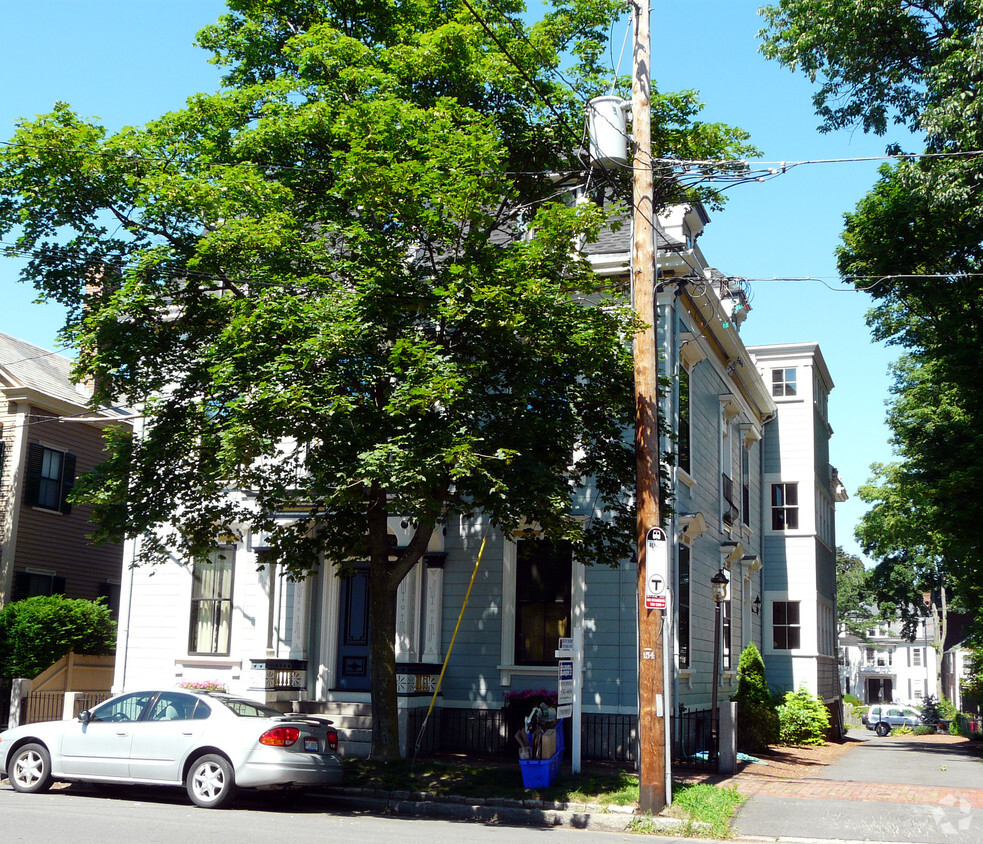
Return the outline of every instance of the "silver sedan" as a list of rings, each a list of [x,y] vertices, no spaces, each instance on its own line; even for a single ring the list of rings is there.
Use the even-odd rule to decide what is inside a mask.
[[[239,788],[278,788],[333,785],[343,780],[337,733],[329,720],[318,716],[285,714],[252,700],[222,694],[156,690],[122,694],[80,714],[76,720],[35,723],[0,732],[0,773],[5,773],[15,791],[30,793],[47,790],[55,780],[175,786],[184,786],[191,800],[200,807],[215,808],[226,806]]]

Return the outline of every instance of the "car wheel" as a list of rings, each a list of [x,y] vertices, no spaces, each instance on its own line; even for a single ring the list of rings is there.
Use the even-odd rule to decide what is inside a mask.
[[[231,765],[224,757],[214,754],[210,754],[201,757],[192,764],[188,774],[186,786],[189,797],[197,806],[205,808],[219,808],[228,804],[234,797],[237,791],[234,781],[234,773]]]
[[[13,755],[8,768],[8,777],[14,790],[25,793],[36,793],[48,790],[52,783],[50,755],[44,746],[36,743],[32,743],[23,746]]]
[[[876,735],[883,737],[888,735],[891,729],[890,725],[885,722],[881,722],[876,725],[875,731]]]

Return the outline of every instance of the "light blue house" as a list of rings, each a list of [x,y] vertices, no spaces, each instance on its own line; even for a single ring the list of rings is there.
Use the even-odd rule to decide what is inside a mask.
[[[826,398],[833,384],[816,345],[745,348],[739,329],[749,310],[745,284],[711,269],[696,242],[709,219],[700,205],[673,208],[659,218],[658,326],[664,383],[670,386],[661,405],[674,501],[665,525],[669,537],[673,602],[668,635],[668,711],[709,707],[715,675],[721,701],[736,691],[736,667],[742,647],[753,641],[765,654],[772,683],[792,688],[802,683],[831,700],[836,697],[833,502],[841,492],[828,462]],[[595,566],[541,540],[501,535],[477,520],[454,519],[431,537],[428,555],[400,586],[396,651],[404,746],[412,749],[454,634],[458,630],[425,744],[492,750],[511,746],[511,725],[501,713],[509,692],[556,687],[556,641],[580,627],[584,634],[583,708],[585,756],[632,759],[638,705],[636,564],[630,559],[615,567]],[[346,750],[353,753],[368,736],[368,624],[365,577],[338,580],[329,570],[298,584],[281,578],[261,536],[245,530],[222,539],[224,555],[207,566],[189,567],[180,559],[151,571],[124,567],[116,689],[171,681],[219,680],[231,689],[284,705],[331,712],[348,724]],[[628,232],[607,232],[588,252],[598,273],[627,276]],[[719,570],[729,579],[728,598],[721,607],[720,664],[714,672],[714,611],[710,580]],[[406,544],[414,527],[396,517],[389,522],[394,545]],[[574,517],[593,518],[590,489],[574,501]],[[482,539],[488,539],[468,602],[461,612]]]

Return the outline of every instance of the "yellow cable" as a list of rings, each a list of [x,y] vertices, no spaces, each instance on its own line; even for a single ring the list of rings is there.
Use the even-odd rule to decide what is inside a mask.
[[[419,749],[421,739],[435,704],[456,638],[480,564],[487,539],[487,533],[482,541],[462,607],[442,667],[441,671],[416,744],[415,751]]]

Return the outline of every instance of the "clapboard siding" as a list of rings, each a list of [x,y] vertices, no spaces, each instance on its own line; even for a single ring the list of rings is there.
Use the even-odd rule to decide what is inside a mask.
[[[122,547],[116,544],[94,545],[87,539],[94,529],[91,519],[92,507],[74,504],[69,515],[23,504],[18,512],[17,538],[13,566],[15,572],[27,569],[41,569],[65,578],[65,595],[92,600],[100,596],[102,583],[120,583],[122,563]],[[32,423],[27,439],[29,444],[39,444],[76,456],[76,477],[89,471],[105,459],[103,440],[99,430],[84,424],[59,423],[56,418],[47,414],[34,413],[30,418]],[[24,471],[17,472],[17,483],[24,484]]]

